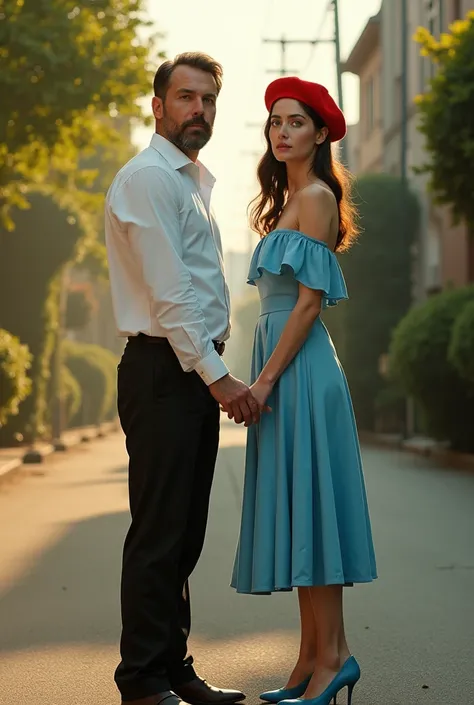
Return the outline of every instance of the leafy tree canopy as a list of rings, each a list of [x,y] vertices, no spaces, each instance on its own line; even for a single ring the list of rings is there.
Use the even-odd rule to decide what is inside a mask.
[[[0,175],[0,220],[5,227],[14,227],[10,214],[12,206],[27,207],[29,189],[40,186],[66,202],[72,198],[87,212],[96,209],[98,197],[89,190],[97,174],[94,169],[84,167],[84,160],[102,145],[120,144],[123,139],[123,130],[117,129],[117,121],[142,117],[139,99],[150,92],[152,72],[148,63],[155,40],[146,29],[150,24],[143,19],[144,0],[90,0],[80,3],[73,0],[0,0]]]
[[[425,136],[430,161],[420,170],[429,174],[431,188],[438,203],[451,205],[455,220],[465,219],[470,230],[474,232],[474,192],[472,182],[474,157],[474,11],[470,11],[465,20],[452,23],[449,33],[443,33],[438,41],[423,27],[416,32],[415,39],[422,45],[421,54],[431,58],[437,66],[437,71],[431,82],[430,90],[417,98],[421,118],[420,129]]]

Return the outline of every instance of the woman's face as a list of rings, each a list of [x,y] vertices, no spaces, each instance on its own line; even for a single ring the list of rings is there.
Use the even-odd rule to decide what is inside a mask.
[[[275,102],[271,112],[269,132],[269,137],[273,153],[277,160],[282,162],[309,161],[313,156],[318,144],[323,143],[327,136],[327,127],[318,129],[310,117],[299,102],[293,99],[284,98]]]

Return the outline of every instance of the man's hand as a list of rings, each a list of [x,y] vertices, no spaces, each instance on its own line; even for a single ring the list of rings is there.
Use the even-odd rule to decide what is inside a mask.
[[[254,398],[248,386],[241,381],[228,374],[210,385],[209,389],[212,395],[228,415],[230,419],[234,419],[236,423],[240,424],[244,420],[245,427],[249,426],[253,423],[258,423],[262,409]]]

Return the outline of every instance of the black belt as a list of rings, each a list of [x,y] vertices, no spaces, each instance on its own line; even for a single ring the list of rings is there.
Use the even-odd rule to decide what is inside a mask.
[[[149,343],[155,344],[159,344],[170,345],[168,338],[162,337],[151,336],[141,333],[136,336],[129,336],[128,340],[131,341],[139,339]],[[215,349],[220,356],[224,355],[225,347],[225,343],[220,341],[212,341]]]

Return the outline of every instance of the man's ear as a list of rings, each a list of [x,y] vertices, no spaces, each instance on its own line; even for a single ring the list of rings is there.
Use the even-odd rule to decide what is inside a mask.
[[[164,108],[162,98],[154,96],[152,100],[152,111],[155,119],[159,120],[163,119],[164,115]]]

